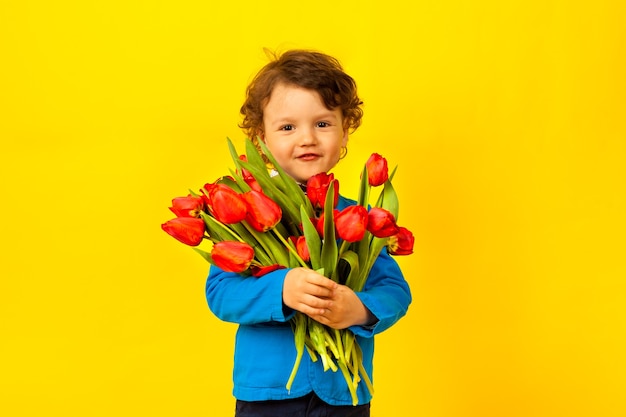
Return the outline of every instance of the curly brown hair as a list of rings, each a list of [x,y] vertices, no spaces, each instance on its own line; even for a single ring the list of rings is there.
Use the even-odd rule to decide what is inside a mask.
[[[240,111],[243,116],[243,120],[240,126],[249,138],[256,141],[256,136],[263,134],[263,110],[276,84],[285,83],[317,91],[325,105],[330,110],[340,107],[344,121],[344,127],[352,132],[360,126],[363,112],[361,107],[363,103],[358,97],[356,84],[353,78],[346,74],[338,60],[333,57],[317,51],[297,49],[285,52],[280,55],[269,53],[272,60],[259,71],[247,88],[245,101]]]

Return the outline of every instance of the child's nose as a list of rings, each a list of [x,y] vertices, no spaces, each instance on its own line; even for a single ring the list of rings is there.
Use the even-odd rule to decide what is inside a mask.
[[[317,142],[317,138],[314,129],[309,128],[307,129],[303,129],[301,132],[301,139],[300,141],[302,145],[309,145],[314,144]]]

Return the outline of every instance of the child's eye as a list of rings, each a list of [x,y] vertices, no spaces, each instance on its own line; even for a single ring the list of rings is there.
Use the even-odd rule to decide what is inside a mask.
[[[285,131],[290,131],[294,129],[294,126],[290,124],[288,124],[283,126],[279,129]]]
[[[316,126],[320,128],[328,127],[331,125],[327,122],[318,122]]]

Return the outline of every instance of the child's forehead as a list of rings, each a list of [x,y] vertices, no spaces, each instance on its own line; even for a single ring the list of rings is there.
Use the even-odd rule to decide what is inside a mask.
[[[278,90],[287,91],[295,91],[299,90],[311,92],[321,96],[319,91],[317,89],[303,86],[294,82],[287,82],[282,80],[275,83],[270,92],[270,97],[274,92]]]
[[[282,83],[282,82],[275,85],[272,89],[265,105],[266,107],[269,103],[279,101],[285,103],[302,101],[303,100],[311,100],[323,103],[322,95],[315,89],[304,87],[290,83]]]
[[[303,109],[316,113],[334,113],[339,107],[332,108],[328,107],[320,93],[314,89],[303,87],[293,84],[283,83],[275,87],[263,106],[264,113],[270,112],[274,113],[277,112],[284,113],[297,112]]]

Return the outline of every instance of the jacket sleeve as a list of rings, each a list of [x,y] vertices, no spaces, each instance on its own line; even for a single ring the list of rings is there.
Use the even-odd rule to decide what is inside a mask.
[[[226,272],[212,265],[209,272],[206,285],[206,297],[210,309],[220,320],[247,325],[271,322],[287,322],[295,313],[283,304],[282,293],[284,279],[288,269],[276,270],[259,278],[251,277],[245,277],[235,273]]]
[[[387,252],[386,247],[381,252],[374,264],[363,290],[356,295],[378,320],[373,326],[353,326],[349,328],[357,335],[364,337],[371,337],[389,328],[405,315],[412,300],[409,287],[397,263]]]

